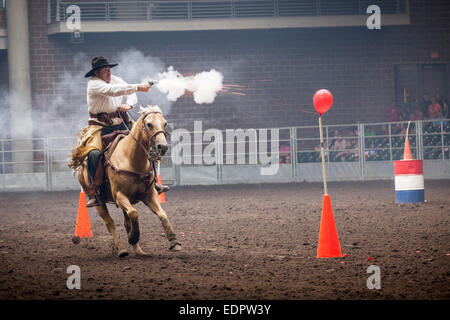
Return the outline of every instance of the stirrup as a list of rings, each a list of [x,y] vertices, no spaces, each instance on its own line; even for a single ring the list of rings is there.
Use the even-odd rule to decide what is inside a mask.
[[[90,198],[87,203],[86,205],[87,207],[91,207],[100,206],[100,203],[99,203],[97,195],[94,195],[94,197]]]

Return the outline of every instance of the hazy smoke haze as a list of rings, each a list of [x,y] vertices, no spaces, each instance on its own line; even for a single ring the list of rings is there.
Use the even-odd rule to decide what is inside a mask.
[[[158,105],[166,115],[170,113],[173,103],[187,92],[191,92],[195,103],[201,104],[206,103],[213,103],[218,92],[222,87],[223,75],[214,69],[185,77],[171,66],[167,67],[163,61],[157,57],[148,56],[138,50],[131,48],[106,57],[112,63],[119,63],[117,67],[112,68],[112,74],[119,76],[128,83],[135,84],[151,79],[158,81],[147,93],[138,93],[138,105]],[[88,78],[83,77],[91,68],[92,57],[83,52],[78,52],[73,57],[71,70],[60,73],[55,83],[51,83],[42,93],[34,93],[32,113],[33,121],[33,132],[35,137],[74,137],[87,123],[88,115],[86,97],[86,91]],[[10,108],[8,98],[12,93],[2,89],[0,93],[0,110],[4,116],[0,118],[0,137],[8,137],[10,133]],[[138,108],[134,108],[131,113],[136,119]],[[34,84],[38,86],[42,84]]]

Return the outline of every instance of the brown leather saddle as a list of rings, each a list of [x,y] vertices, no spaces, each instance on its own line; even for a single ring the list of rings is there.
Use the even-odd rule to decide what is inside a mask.
[[[103,149],[106,150],[108,149],[108,147],[110,151],[112,147],[115,148],[120,140],[129,134],[129,130],[116,130],[108,134],[102,136],[102,140],[103,146],[107,147]]]

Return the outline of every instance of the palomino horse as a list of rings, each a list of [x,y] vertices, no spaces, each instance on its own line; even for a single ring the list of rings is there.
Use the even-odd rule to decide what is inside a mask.
[[[157,192],[154,186],[155,178],[155,170],[154,159],[161,159],[168,148],[166,137],[166,127],[167,123],[163,116],[161,109],[157,106],[140,109],[141,116],[132,128],[130,133],[119,141],[110,155],[108,149],[105,153],[107,182],[106,195],[102,197],[101,205],[95,208],[104,221],[113,238],[119,257],[127,256],[128,252],[117,235],[114,222],[109,213],[105,203],[108,201],[113,202],[123,210],[125,228],[128,234],[128,241],[133,247],[136,255],[147,255],[138,244],[140,233],[138,219],[138,213],[134,205],[142,200],[160,220],[165,231],[171,251],[181,251],[181,245],[176,238],[176,234],[165,212],[160,205]],[[89,180],[86,163],[78,167],[78,179],[83,189],[87,193]]]

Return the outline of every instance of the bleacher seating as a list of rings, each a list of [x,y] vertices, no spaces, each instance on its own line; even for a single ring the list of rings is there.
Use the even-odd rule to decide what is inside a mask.
[[[450,159],[450,121],[446,120],[442,121],[422,121],[422,137],[421,135],[423,154],[423,159]],[[374,136],[369,136],[364,138],[364,146],[365,144],[364,155],[365,161],[389,161],[402,159],[404,150],[405,137],[404,133],[397,132],[390,137],[376,130],[378,133]],[[326,160],[331,162],[348,161],[359,161],[359,150],[346,150],[344,158],[338,154],[342,151],[334,150],[328,150],[329,158]],[[320,152],[307,150],[299,150],[298,155],[298,162],[302,163],[321,162]],[[410,127],[409,141],[413,157],[418,158],[418,148],[416,139],[415,126]],[[371,128],[375,128],[374,124]],[[384,124],[378,126],[384,126]]]

